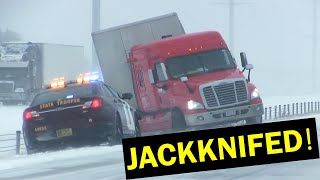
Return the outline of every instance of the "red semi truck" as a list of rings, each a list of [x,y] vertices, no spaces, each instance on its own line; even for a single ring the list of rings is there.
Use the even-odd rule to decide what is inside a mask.
[[[124,93],[131,93],[135,96],[129,103],[139,110],[141,117],[139,124],[143,135],[168,133],[191,128],[211,127],[211,125],[219,125],[236,123],[243,120],[248,124],[261,123],[264,110],[262,100],[256,87],[250,81],[250,72],[253,66],[247,63],[245,52],[240,54],[243,70],[238,69],[237,64],[220,33],[213,31],[185,34],[184,30],[176,13],[170,14],[145,20],[92,33],[94,43],[104,80],[118,91]],[[247,79],[243,73],[246,70],[250,71]]]

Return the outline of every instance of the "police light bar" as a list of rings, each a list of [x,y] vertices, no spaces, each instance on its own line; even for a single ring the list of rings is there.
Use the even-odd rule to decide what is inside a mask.
[[[64,77],[59,77],[61,78],[57,78],[53,79],[53,80],[50,85],[51,88],[64,87],[65,85]]]
[[[91,72],[93,73],[85,73],[84,75],[82,74],[81,73],[77,79],[77,83],[79,84],[86,83],[93,81],[97,81],[99,78],[99,76],[97,74],[99,73],[95,72]]]

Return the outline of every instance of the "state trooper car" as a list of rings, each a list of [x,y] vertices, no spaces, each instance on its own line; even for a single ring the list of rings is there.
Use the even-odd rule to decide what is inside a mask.
[[[113,144],[120,144],[122,138],[140,136],[138,121],[138,113],[124,100],[132,98],[132,94],[126,93],[121,96],[109,86],[102,81],[100,81],[98,76],[93,73],[79,76],[77,80],[65,82],[63,78],[56,79],[48,86],[35,96],[31,104],[23,113],[23,134],[26,147],[28,154],[45,151],[52,145],[56,146],[60,144],[67,144],[80,140],[85,140],[101,142],[109,142]]]

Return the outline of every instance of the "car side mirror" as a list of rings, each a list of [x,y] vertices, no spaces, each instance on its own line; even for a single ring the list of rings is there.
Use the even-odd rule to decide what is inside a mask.
[[[124,99],[131,100],[133,96],[133,94],[132,93],[126,93],[122,94],[122,99],[123,99],[126,100]]]

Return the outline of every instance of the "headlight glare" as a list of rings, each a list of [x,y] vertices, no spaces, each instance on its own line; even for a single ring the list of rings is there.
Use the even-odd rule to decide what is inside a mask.
[[[203,105],[201,103],[191,100],[190,99],[187,103],[187,106],[189,110],[202,109],[204,109]]]
[[[260,96],[259,92],[257,88],[255,88],[251,94],[251,99],[255,99],[260,97]]]

